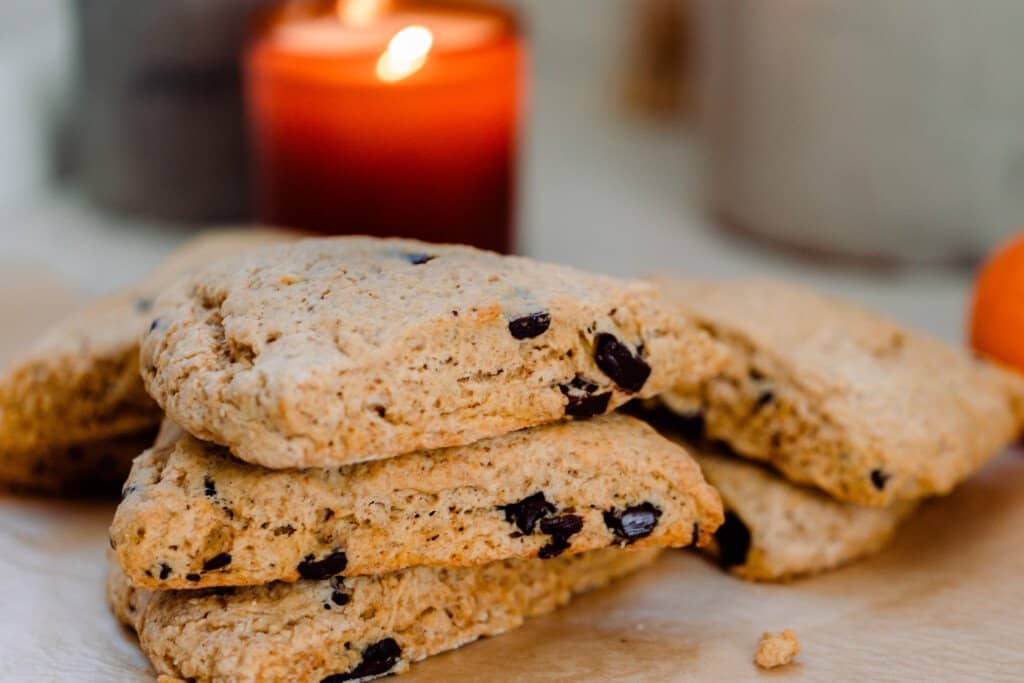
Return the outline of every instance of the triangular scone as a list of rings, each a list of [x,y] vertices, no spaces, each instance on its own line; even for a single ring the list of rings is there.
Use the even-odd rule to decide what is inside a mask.
[[[656,549],[627,553],[612,548],[551,560],[509,560],[471,568],[413,568],[391,574],[231,589],[153,592],[134,588],[112,560],[106,588],[115,615],[138,633],[140,645],[159,674],[204,683],[212,681],[360,681],[406,670],[411,662],[522,626],[524,620],[566,605],[574,594],[601,587],[652,562],[660,551]]]
[[[841,500],[864,505],[887,506],[896,501],[945,494],[1014,439],[1020,432],[1024,410],[1024,379],[924,335],[911,332],[881,316],[798,287],[767,281],[683,281],[664,278],[653,281],[678,307],[680,315],[693,320],[730,349],[731,360],[725,370],[703,383],[683,379],[661,399],[678,414],[702,416],[708,438],[724,441],[740,455],[768,462],[793,482],[814,485]]]
[[[111,530],[111,542],[124,569],[136,586],[157,589],[264,584],[270,581],[388,573],[411,566],[471,566],[509,558],[554,558],[615,545],[631,550],[706,543],[722,520],[721,500],[684,449],[659,435],[649,425],[628,416],[614,414],[586,420],[554,423],[463,446],[330,469],[270,470],[233,459],[226,450],[166,426],[156,446],[136,460]]]
[[[462,445],[560,419],[602,414],[634,397],[651,397],[683,378],[698,380],[720,369],[724,354],[708,335],[672,310],[649,284],[590,274],[576,269],[459,246],[361,237],[335,237],[271,246],[200,271],[154,305],[152,325],[142,344],[142,371],[147,388],[171,419],[197,437],[227,446],[239,459],[273,468],[338,466],[426,449]]]

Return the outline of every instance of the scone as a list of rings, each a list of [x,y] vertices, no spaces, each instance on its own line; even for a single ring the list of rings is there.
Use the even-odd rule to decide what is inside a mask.
[[[234,460],[225,450],[166,426],[156,446],[136,460],[111,529],[111,544],[131,581],[140,588],[163,589],[232,586],[386,573],[412,566],[470,566],[511,558],[554,558],[612,546],[634,550],[665,546],[677,547],[707,542],[723,520],[719,494],[703,480],[698,466],[686,452],[635,418],[617,414],[536,427],[468,445],[329,469],[271,470]]]
[[[0,484],[31,490],[75,492],[83,476],[92,478],[91,469],[76,466],[75,456],[83,451],[94,452],[96,442],[147,439],[160,423],[161,411],[146,393],[139,375],[138,356],[139,340],[150,322],[153,298],[186,271],[252,246],[282,239],[289,234],[278,231],[249,228],[212,232],[191,241],[170,256],[162,266],[142,282],[91,303],[49,330],[25,356],[14,362],[0,378]],[[111,479],[123,480],[132,457],[115,457],[110,463]]]
[[[703,448],[690,448],[708,480],[720,492],[726,512],[725,521],[716,531],[713,542],[704,549],[716,557],[721,565],[734,574],[748,580],[779,581],[826,571],[878,552],[887,545],[899,525],[917,507],[914,501],[898,501],[887,508],[869,507],[840,502],[814,489],[794,485],[761,465]]]
[[[154,304],[152,326],[142,342],[141,366],[146,387],[171,419],[199,438],[226,446],[240,459],[272,468],[336,466],[422,450],[461,445],[563,418],[599,415],[634,397],[651,397],[683,379],[698,381],[721,368],[724,357],[720,346],[665,304],[651,285],[589,274],[575,269],[458,246],[360,237],[334,237],[273,246],[201,270]]]
[[[1024,413],[1024,379],[923,335],[910,332],[883,317],[797,287],[764,281],[701,282],[660,279],[654,283],[676,303],[682,317],[693,319],[731,350],[729,366],[708,381],[694,382],[684,379],[662,397],[666,406],[683,415],[702,414],[709,438],[723,441],[741,455],[770,463],[791,481],[815,486],[841,500],[862,505],[889,506],[898,501],[945,494],[1019,435]]]
[[[526,618],[546,613],[566,604],[574,594],[599,587],[654,561],[658,549],[626,553],[612,548],[551,560],[508,560],[472,568],[413,568],[387,575],[275,584],[257,587],[157,592],[134,589],[112,560],[108,578],[108,595],[115,614],[138,633],[140,644],[158,674],[204,683],[211,681],[267,682],[282,681],[319,681],[331,683],[372,678],[405,670],[409,663],[520,626]]]

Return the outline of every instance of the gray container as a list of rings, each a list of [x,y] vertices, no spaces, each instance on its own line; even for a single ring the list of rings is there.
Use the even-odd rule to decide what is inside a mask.
[[[190,221],[239,219],[250,215],[240,61],[252,13],[269,3],[265,0],[77,0],[79,74],[75,131],[76,165],[83,186],[95,201],[110,208],[166,219]]]

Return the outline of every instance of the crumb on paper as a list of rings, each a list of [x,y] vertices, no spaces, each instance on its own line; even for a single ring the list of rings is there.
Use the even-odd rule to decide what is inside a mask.
[[[759,667],[767,669],[785,665],[791,662],[800,652],[800,644],[794,631],[787,629],[779,633],[763,633],[758,645],[754,660]]]

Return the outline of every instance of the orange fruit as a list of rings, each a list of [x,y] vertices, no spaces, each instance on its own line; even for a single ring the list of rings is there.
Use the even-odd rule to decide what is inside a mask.
[[[1008,242],[998,248],[980,270],[975,283],[973,301],[970,319],[970,339],[972,347],[982,354],[1024,372],[1024,232],[1020,232]]]

